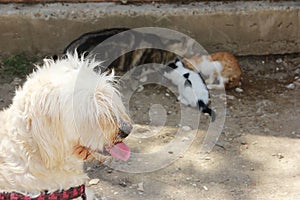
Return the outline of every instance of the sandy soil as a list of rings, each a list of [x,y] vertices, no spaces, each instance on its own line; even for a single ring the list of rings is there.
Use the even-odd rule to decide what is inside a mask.
[[[177,127],[184,129],[178,125],[182,116],[180,112],[181,107],[176,101],[176,96],[169,90],[160,86],[148,85],[133,94],[130,100],[130,114],[136,124],[134,133],[126,140],[133,153],[144,152],[151,162],[138,164],[134,159],[126,163],[114,163],[126,166],[123,171],[116,170],[116,167],[96,164],[87,164],[86,169],[90,176],[96,183],[91,185],[100,199],[190,199],[222,199],[226,200],[239,199],[251,200],[258,199],[280,199],[295,200],[300,199],[300,109],[300,55],[287,55],[285,56],[247,57],[239,57],[243,71],[243,80],[242,91],[227,91],[226,120],[218,141],[211,152],[203,158],[200,158],[200,148],[205,137],[209,121],[208,117],[202,115],[198,130],[186,125],[179,141],[192,143],[185,153],[182,149],[177,157],[176,150],[164,152],[164,146],[175,140]],[[5,107],[10,103],[14,92],[14,87],[23,81],[16,78],[12,83],[4,83],[0,85],[0,108]],[[161,167],[153,171],[157,163],[163,162],[168,156],[173,154],[176,159],[166,162],[167,166]],[[154,116],[164,116],[165,121],[159,120]],[[140,173],[124,172],[129,169]],[[294,83],[290,88],[286,88],[290,83]],[[160,156],[150,153],[159,152]]]

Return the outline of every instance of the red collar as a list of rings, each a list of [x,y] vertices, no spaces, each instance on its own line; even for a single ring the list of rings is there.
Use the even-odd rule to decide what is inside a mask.
[[[9,193],[3,192],[0,193],[0,200],[67,200],[76,198],[80,197],[84,200],[86,200],[85,187],[85,185],[80,185],[82,186],[74,187],[73,189],[73,187],[68,190],[57,191],[52,193],[40,194],[39,196],[32,198],[29,196],[14,192]]]

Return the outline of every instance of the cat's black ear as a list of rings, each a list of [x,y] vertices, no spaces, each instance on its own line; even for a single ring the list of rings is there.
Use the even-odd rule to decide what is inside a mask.
[[[188,79],[187,78],[184,84],[185,87],[192,87],[192,82]]]
[[[175,63],[180,62],[181,62],[181,61],[180,57],[177,56],[175,60]]]
[[[190,73],[187,73],[183,74],[183,77],[187,79],[189,78]]]
[[[169,63],[166,68],[165,71],[169,73],[170,72],[176,69],[177,67],[177,65],[176,64],[172,62],[173,63]]]
[[[172,62],[173,63],[169,63],[168,66],[169,67],[173,69],[176,69],[177,67],[177,65],[176,64]]]

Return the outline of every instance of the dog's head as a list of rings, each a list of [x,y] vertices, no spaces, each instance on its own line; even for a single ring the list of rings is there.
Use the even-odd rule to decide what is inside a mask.
[[[16,98],[23,98],[25,106],[23,108],[27,123],[26,130],[31,134],[35,144],[41,155],[42,160],[44,161],[47,167],[53,167],[59,165],[67,156],[71,155],[74,146],[79,145],[83,146],[94,151],[102,151],[105,146],[109,150],[113,149],[117,146],[126,147],[126,154],[130,153],[125,145],[122,141],[128,136],[132,128],[129,117],[122,102],[120,94],[117,89],[116,80],[114,74],[103,73],[98,75],[93,69],[100,64],[94,60],[88,60],[80,59],[76,55],[67,55],[67,57],[61,60],[47,60],[44,65],[31,75],[25,83],[23,88],[17,92]]]

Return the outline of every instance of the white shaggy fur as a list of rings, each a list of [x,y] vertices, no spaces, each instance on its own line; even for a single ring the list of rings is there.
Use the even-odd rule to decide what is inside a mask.
[[[126,113],[119,94],[115,86],[115,80],[113,74],[97,74],[92,69],[101,63],[94,60],[87,60],[79,59],[77,54],[73,55],[68,54],[66,58],[58,61],[46,60],[43,66],[38,68],[35,72],[29,75],[23,87],[18,89],[10,107],[0,112],[0,192],[17,192],[34,196],[45,190],[51,192],[78,186],[85,183],[87,177],[83,169],[83,162],[74,151],[75,145],[81,145],[95,151],[102,151],[104,145],[112,146],[121,140],[118,136],[120,124],[129,123],[129,118]]]

